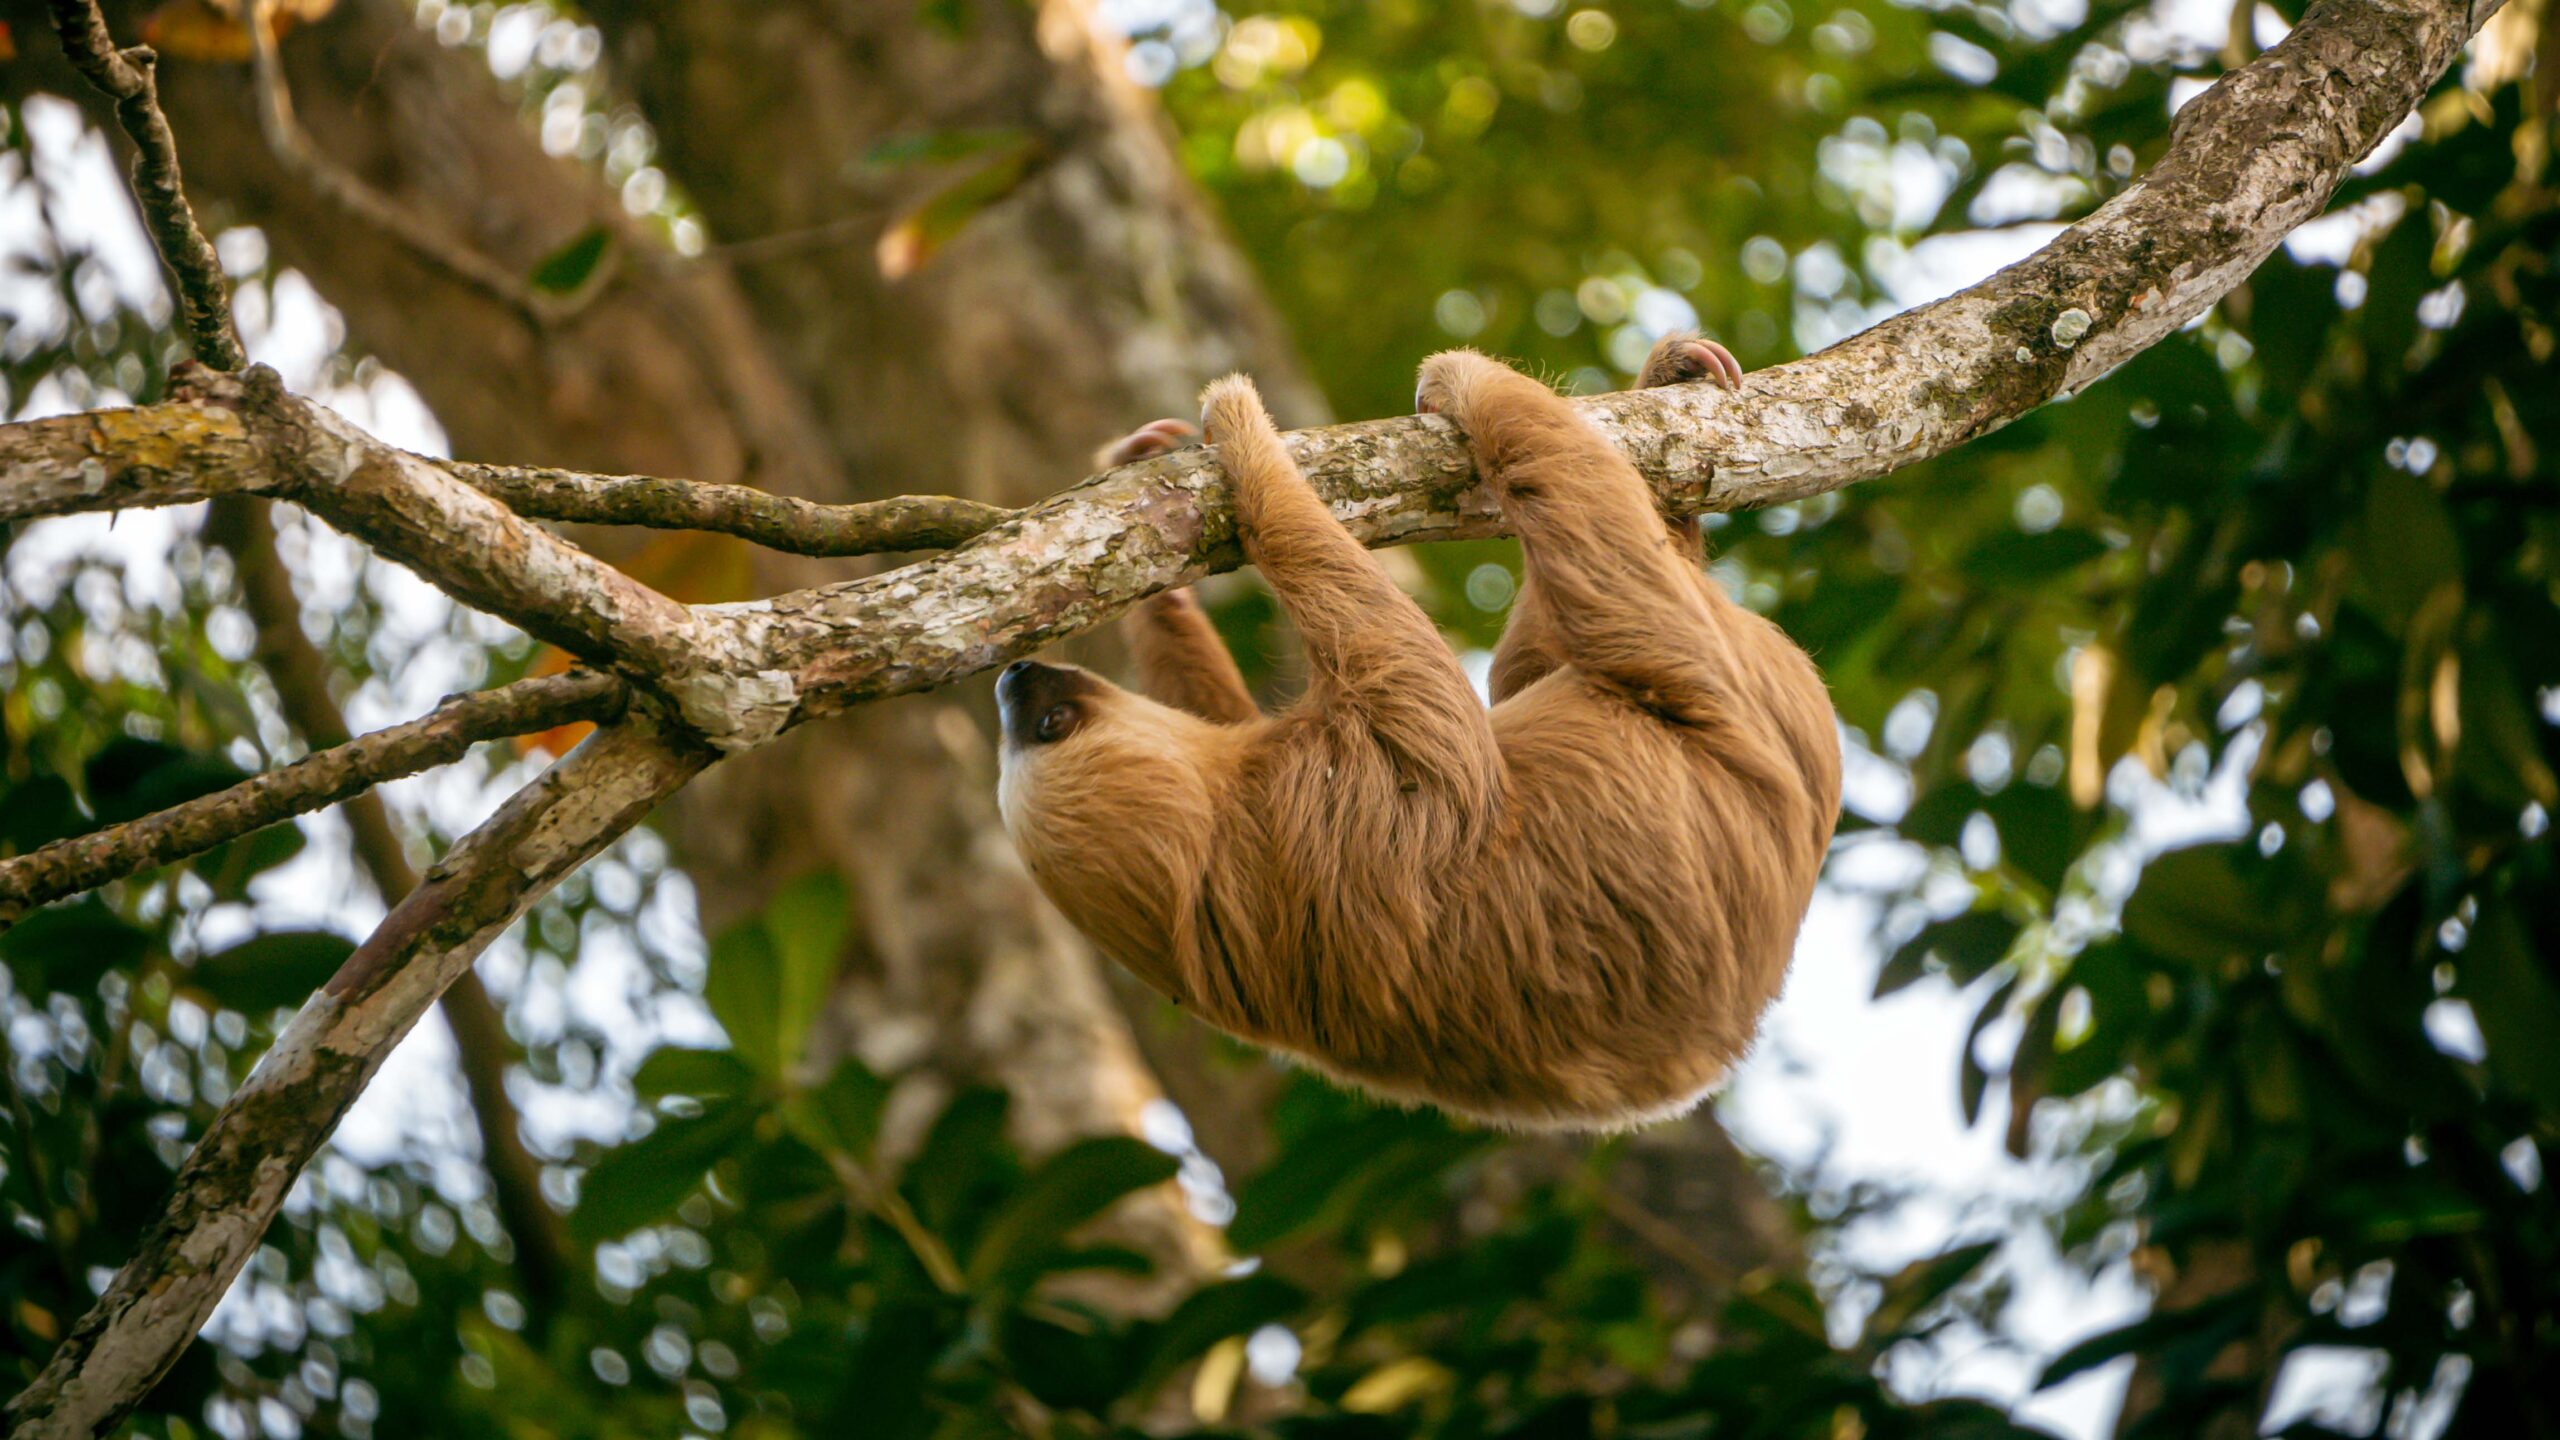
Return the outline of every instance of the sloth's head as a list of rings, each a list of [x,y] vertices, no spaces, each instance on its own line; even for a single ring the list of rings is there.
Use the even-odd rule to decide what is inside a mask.
[[[1144,958],[1163,952],[1172,915],[1195,890],[1206,855],[1222,757],[1230,751],[1214,724],[1119,687],[1079,667],[1018,661],[1004,669],[995,685],[1002,726],[1000,804],[1008,831],[1045,893],[1083,929],[1144,974]]]

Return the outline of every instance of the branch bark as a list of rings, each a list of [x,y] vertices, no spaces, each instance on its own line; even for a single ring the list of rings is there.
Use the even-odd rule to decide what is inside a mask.
[[[1751,508],[1819,494],[1935,456],[2085,386],[2211,306],[2324,203],[2343,175],[2413,107],[2487,14],[2452,0],[2325,0],[2280,44],[2188,104],[2155,171],[2036,253],[1957,295],[1896,317],[1811,358],[1748,375],[1739,393],[1693,384],[1579,401],[1584,413],[1633,458],[1670,514]],[[1222,477],[1207,451],[1186,451],[1103,473],[1005,521],[961,548],[895,571],[743,605],[682,609],[484,501],[466,488],[304,404],[292,422],[310,437],[286,448],[303,476],[282,487],[348,531],[383,547],[455,593],[591,659],[669,689],[689,723],[721,749],[754,748],[787,727],[864,702],[939,687],[1098,625],[1145,597],[1243,562]],[[1308,478],[1354,535],[1372,547],[1505,533],[1455,428],[1437,416],[1416,416],[1297,431],[1288,440]],[[143,491],[139,474],[166,475],[162,446],[192,442],[206,453],[186,483],[208,489],[258,489],[265,457],[199,417],[126,418],[88,430],[86,451],[47,429],[22,448],[13,427],[0,431],[0,472],[50,499]],[[823,543],[812,516],[781,513],[758,520],[805,546]],[[386,498],[434,496],[446,512],[414,517]],[[398,473],[367,485],[327,480],[386,468]]]
[[[448,698],[427,715],[316,753],[214,793],[126,823],[51,843],[0,863],[0,928],[14,922],[25,910],[209,849],[274,824],[368,791],[378,784],[458,759],[483,740],[536,732],[577,721],[603,721],[618,713],[626,693],[620,683],[593,671],[526,679],[492,690]]]
[[[463,840],[392,913],[302,1010],[213,1122],[180,1169],[167,1207],[108,1289],[6,1412],[15,1440],[106,1434],[181,1354],[258,1244],[299,1172],[422,1011],[532,902],[709,765],[712,754],[633,718],[602,729]]]
[[[568,1290],[568,1278],[576,1268],[562,1224],[541,1192],[541,1166],[524,1141],[520,1116],[506,1086],[510,1068],[519,1057],[500,1010],[475,970],[465,969],[438,1002],[454,1040],[457,1062],[480,1137],[482,1158],[502,1224],[511,1241],[531,1329],[539,1336]],[[243,606],[256,626],[255,660],[273,684],[286,719],[308,747],[323,751],[356,743],[331,692],[330,664],[300,626],[300,606],[265,503],[236,496],[213,503],[203,534],[233,555]],[[356,858],[372,880],[386,912],[418,887],[419,877],[379,789],[352,795],[341,807]],[[610,707],[617,716],[625,697],[617,696]]]
[[[157,100],[156,55],[147,45],[118,49],[94,0],[51,0],[52,16],[65,53],[90,83],[112,100],[120,124],[137,149],[131,182],[154,242],[171,273],[184,329],[198,359],[215,369],[235,370],[247,362],[233,326],[219,258],[194,218],[185,195],[175,139]]]

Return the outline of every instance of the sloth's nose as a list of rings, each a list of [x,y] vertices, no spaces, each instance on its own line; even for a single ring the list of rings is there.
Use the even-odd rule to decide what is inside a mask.
[[[1008,665],[1001,674],[1000,678],[1010,678],[1026,671],[1031,667],[1032,662],[1025,660],[1018,660]]]

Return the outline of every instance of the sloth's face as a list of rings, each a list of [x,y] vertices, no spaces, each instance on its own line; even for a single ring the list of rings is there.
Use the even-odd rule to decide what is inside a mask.
[[[1071,666],[1056,666],[1026,660],[1013,662],[998,677],[996,692],[1008,761],[1012,752],[1054,746],[1072,738],[1088,724],[1112,687],[1087,671]]]
[[[995,685],[1003,734],[1000,804],[1018,840],[1032,823],[1053,834],[1138,821],[1141,813],[1164,804],[1196,801],[1201,789],[1193,730],[1213,728],[1183,713],[1115,685],[1081,668],[1021,660],[1004,669]]]

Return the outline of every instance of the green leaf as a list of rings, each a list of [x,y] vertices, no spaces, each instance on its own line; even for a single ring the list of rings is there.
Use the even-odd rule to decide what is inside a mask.
[[[939,190],[889,226],[877,241],[876,260],[882,277],[893,282],[920,270],[978,214],[1011,195],[1039,171],[1049,152],[1040,142],[1024,136],[992,150],[978,167]]]
[[[1001,1342],[1013,1376],[1041,1403],[1054,1409],[1100,1411],[1121,1395],[1123,1358],[1114,1335],[1091,1326],[1072,1327],[1014,1310],[1005,1314]]]
[[[972,1280],[985,1284],[1007,1279],[1042,1260],[1072,1230],[1090,1220],[1127,1194],[1171,1179],[1180,1166],[1176,1157],[1132,1137],[1101,1136],[1075,1142],[1040,1165],[992,1217],[968,1263]]]
[[[619,1237],[665,1216],[698,1187],[707,1171],[737,1148],[766,1111],[761,1103],[731,1098],[713,1103],[697,1116],[664,1119],[648,1135],[605,1153],[583,1178],[578,1205],[569,1218],[572,1231],[587,1244]]]
[[[868,148],[859,162],[866,167],[886,168],[943,163],[966,158],[1024,141],[1024,132],[1017,127],[998,126],[970,129],[940,130],[890,137]]]
[[[2005,1243],[1995,1239],[1964,1246],[1912,1263],[1883,1283],[1881,1300],[1866,1322],[1868,1343],[1882,1347],[1904,1337],[1910,1327],[1933,1303],[1966,1280]]]
[[[813,1145],[847,1154],[859,1161],[869,1159],[892,1086],[853,1058],[843,1060],[823,1086],[792,1098],[787,1112],[796,1132]]]
[[[2078,858],[2084,817],[2059,789],[2020,781],[1981,802],[1998,830],[2003,857],[2010,866],[2035,880],[2050,895],[2058,890],[2071,864]]]
[[[1991,584],[2026,586],[2041,585],[2108,552],[2111,548],[2103,538],[2089,530],[2062,528],[2039,534],[2012,530],[1996,532],[1975,543],[1959,563],[1964,574]]]
[[[271,825],[197,856],[190,863],[192,869],[210,885],[218,899],[235,902],[246,900],[249,883],[259,875],[294,858],[305,848],[306,838],[299,826],[289,821]]]
[[[762,1076],[777,1082],[785,1078],[785,1045],[782,1032],[780,956],[763,924],[751,919],[733,925],[714,940],[709,951],[704,998],[727,1035],[736,1054]]]
[[[2005,1014],[2011,997],[2020,982],[2020,977],[2014,973],[1996,987],[1978,1010],[1960,1049],[1960,1101],[1964,1122],[1969,1127],[1976,1123],[1990,1076],[1975,1055],[1975,1045],[1988,1026]]]
[[[2247,1330],[2255,1317],[2254,1293],[2242,1291],[2179,1310],[2157,1312],[2133,1323],[2089,1337],[2063,1351],[2049,1363],[2034,1386],[2040,1392],[2125,1355],[2155,1350],[2172,1340],[2216,1349]]]
[[[634,1072],[632,1083],[639,1098],[649,1102],[675,1094],[709,1101],[744,1094],[756,1085],[758,1075],[730,1051],[667,1046],[650,1054]]]
[[[2225,844],[2208,844],[2164,853],[2149,861],[2122,913],[2125,936],[2162,957],[2198,965],[2216,965],[2236,955],[2251,959],[2285,946],[2301,929],[2307,896],[2289,852],[2280,852],[2273,862],[2261,861],[2255,851]]]
[[[21,854],[57,839],[77,834],[87,827],[71,786],[57,775],[37,775],[0,793],[0,846]]]
[[[902,1186],[926,1226],[953,1243],[973,1228],[987,1205],[1010,1188],[1018,1167],[1003,1134],[1011,1099],[1002,1089],[980,1088],[963,1092],[946,1106],[903,1173]]]
[[[841,878],[831,870],[807,875],[785,887],[769,904],[761,920],[777,958],[776,1032],[780,1071],[786,1073],[798,1065],[810,1032],[837,975],[850,916],[848,892]]]
[[[356,947],[353,941],[329,931],[269,931],[198,959],[189,970],[189,983],[221,1006],[254,1017],[279,1008],[298,1007],[333,976]]]
[[[198,753],[168,743],[125,736],[109,742],[89,759],[83,778],[97,825],[102,827],[137,818],[221,790],[246,778],[246,772],[218,755]]]
[[[2444,502],[2425,480],[2394,467],[2377,466],[2354,528],[2355,563],[2350,573],[2357,592],[2395,635],[2436,591],[2461,585],[2465,566],[2460,541]]]
[[[2509,896],[2483,902],[2458,964],[2455,993],[2470,1002],[2487,1044],[2489,1068],[2502,1082],[2532,1097],[2548,1114],[2560,1111],[2560,989],[2555,989],[2552,972],[2554,949],[2537,943],[2530,924]]]
[[[529,283],[536,292],[562,297],[577,293],[593,281],[612,249],[614,239],[603,225],[594,225],[538,261],[529,276]]]
[[[1897,949],[1880,970],[1875,995],[1880,998],[1928,974],[1933,965],[1960,986],[1980,977],[2005,958],[2023,926],[1999,910],[1975,910],[1929,924]]]
[[[108,971],[136,969],[155,944],[152,935],[129,924],[94,896],[37,909],[0,936],[0,960],[5,960],[20,988],[32,993],[88,993]]]

